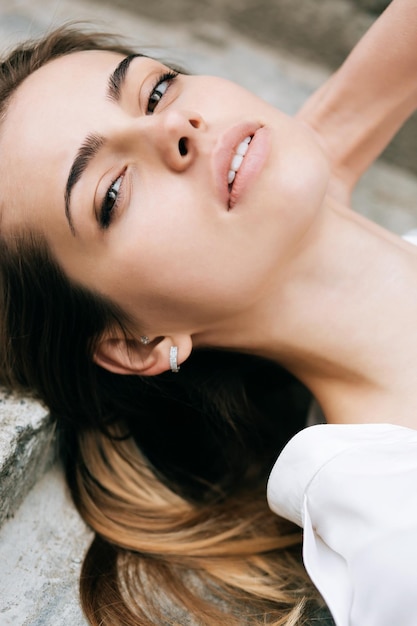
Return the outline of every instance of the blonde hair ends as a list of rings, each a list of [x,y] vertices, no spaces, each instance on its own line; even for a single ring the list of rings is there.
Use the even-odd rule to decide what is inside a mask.
[[[225,626],[260,625],[289,626],[302,624],[305,604],[320,602],[301,564],[299,529],[271,513],[266,504],[264,490],[207,505],[194,505],[173,492],[158,479],[131,439],[113,439],[96,431],[80,434],[80,457],[77,468],[75,500],[82,516],[97,534],[84,563],[80,586],[83,608],[92,626],[139,626],[172,625]]]

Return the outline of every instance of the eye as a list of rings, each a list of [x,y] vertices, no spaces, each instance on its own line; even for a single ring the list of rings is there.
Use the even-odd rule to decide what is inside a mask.
[[[102,230],[109,228],[113,219],[115,210],[120,199],[121,187],[123,181],[124,175],[120,175],[109,187],[102,202],[99,214],[99,225]]]
[[[147,106],[147,115],[151,115],[155,110],[157,106],[167,91],[172,81],[177,77],[178,73],[176,72],[170,71],[158,77],[158,79],[149,95]]]

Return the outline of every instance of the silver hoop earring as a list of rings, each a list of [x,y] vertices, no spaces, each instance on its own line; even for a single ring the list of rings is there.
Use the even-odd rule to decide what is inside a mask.
[[[150,342],[150,340],[148,336],[141,336],[140,338],[140,342],[144,345],[148,345]]]
[[[170,367],[172,372],[176,373],[179,371],[180,367],[179,367],[177,359],[178,355],[178,347],[173,345],[170,349],[169,358]]]

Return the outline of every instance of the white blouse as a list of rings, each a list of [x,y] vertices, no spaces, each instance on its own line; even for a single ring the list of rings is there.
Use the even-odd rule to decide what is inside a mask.
[[[417,626],[417,430],[388,424],[323,424],[308,427],[296,434],[285,447],[275,464],[269,478],[267,493],[269,506],[275,513],[291,520],[303,528],[303,556],[306,569],[329,607],[337,626]]]

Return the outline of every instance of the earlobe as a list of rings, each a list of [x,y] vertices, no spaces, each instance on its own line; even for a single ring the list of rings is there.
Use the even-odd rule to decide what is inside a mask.
[[[111,372],[124,375],[141,375],[148,376],[160,374],[169,370],[175,371],[190,355],[192,348],[192,340],[190,335],[176,335],[172,337],[162,337],[152,340],[143,341],[142,336],[139,340],[105,336],[99,343],[94,354],[95,363]],[[173,368],[172,347],[176,347],[176,368]]]

